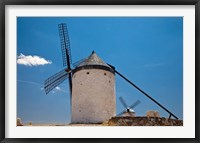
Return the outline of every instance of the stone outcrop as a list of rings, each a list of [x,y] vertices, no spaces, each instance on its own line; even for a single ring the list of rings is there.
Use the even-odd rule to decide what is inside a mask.
[[[183,120],[172,119],[161,117],[112,117],[111,119],[106,122],[103,123],[103,125],[108,126],[183,126]]]
[[[23,126],[23,125],[20,118],[17,118],[17,126]]]
[[[147,111],[146,116],[149,117],[159,117],[159,112],[157,111]]]

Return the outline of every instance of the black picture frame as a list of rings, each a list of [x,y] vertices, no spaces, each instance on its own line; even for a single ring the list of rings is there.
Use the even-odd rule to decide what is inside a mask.
[[[200,53],[200,0],[55,0],[57,1],[51,0],[1,0],[0,7],[1,11],[0,22],[1,29],[0,27],[0,41],[1,45],[0,52],[0,61],[1,59],[0,67],[1,71],[0,78],[1,84],[0,89],[1,93],[0,98],[0,141],[3,143],[18,143],[22,142],[26,143],[31,142],[43,143],[48,142],[52,143],[53,142],[99,142],[97,143],[104,142],[104,143],[111,142],[135,142],[139,143],[148,142],[162,142],[166,143],[171,142],[180,143],[178,142],[185,143],[193,143],[200,142],[199,122],[200,120],[200,101],[199,94],[200,96],[199,83],[200,79],[199,75],[200,71],[199,69]],[[6,55],[5,50],[5,9],[6,5],[195,5],[195,138],[160,138],[162,139],[156,138],[132,138],[134,139],[128,138],[124,139],[112,138],[91,139],[87,138],[78,139],[70,138],[66,139],[46,138],[47,139],[41,138],[27,138],[29,139],[21,138],[5,138],[5,95],[6,97],[5,90],[5,75],[6,77],[5,70],[5,60],[6,62],[5,55]]]

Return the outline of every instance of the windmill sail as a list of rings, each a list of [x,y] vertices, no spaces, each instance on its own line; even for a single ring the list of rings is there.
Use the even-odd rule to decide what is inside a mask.
[[[70,42],[68,33],[67,26],[65,23],[62,23],[58,25],[60,38],[61,43],[61,47],[63,60],[63,66],[67,66],[67,69],[70,71],[71,70],[71,66],[70,66],[72,62],[71,57]],[[69,74],[69,82],[70,96],[72,92],[72,76],[70,72]]]
[[[137,100],[136,102],[129,106],[131,107],[128,108],[133,108],[137,106],[137,105],[141,103],[140,100]]]
[[[61,46],[63,61],[63,66],[69,66],[66,68],[70,68],[70,65],[72,61],[71,58],[70,42],[68,33],[67,26],[65,23],[62,23],[58,25],[59,30],[59,34],[60,38]]]
[[[73,62],[73,67],[77,67],[79,64],[86,60],[86,58],[84,58],[80,60],[74,63]]]
[[[119,98],[121,102],[124,107],[125,108],[129,107],[128,106],[122,97],[119,97]]]
[[[124,114],[124,112],[128,111],[126,109],[124,110],[118,114],[116,115],[118,116],[122,116],[120,115]]]
[[[68,78],[68,71],[67,73],[65,69],[61,71],[48,78],[49,79],[45,80],[45,88],[44,86],[45,90],[46,94],[47,94],[56,87],[60,84],[66,79]]]

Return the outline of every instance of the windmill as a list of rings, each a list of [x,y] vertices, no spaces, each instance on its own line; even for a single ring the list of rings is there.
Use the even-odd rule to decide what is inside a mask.
[[[45,80],[45,87],[44,85],[45,93],[47,94],[67,79],[69,80],[70,99],[71,113],[71,123],[99,123],[104,121],[116,115],[115,89],[115,82],[114,73],[113,69],[101,60],[94,51],[93,51],[89,57],[79,61],[74,64],[74,69],[71,68],[72,61],[71,56],[69,34],[68,35],[67,25],[64,23],[58,24],[63,62],[64,69]],[[102,80],[98,80],[99,77]],[[96,82],[98,84],[92,84]],[[95,103],[98,101],[98,104]],[[109,105],[108,103],[109,100]]]
[[[141,103],[140,100],[138,100],[129,106],[127,104],[123,98],[121,97],[119,97],[119,101],[120,100],[122,104],[125,109],[120,113],[116,116],[122,116],[120,115],[125,116],[130,116],[134,117],[135,115],[135,113],[134,108]]]
[[[45,80],[45,86],[44,86],[46,94],[47,94],[56,87],[68,78],[69,84],[70,95],[71,113],[72,123],[97,123],[102,122],[116,115],[115,87],[115,74],[117,74],[138,90],[144,95],[150,99],[167,112],[169,113],[169,119],[172,116],[177,119],[179,119],[175,115],[158,102],[153,98],[137,86],[127,78],[117,71],[114,66],[104,62],[101,58],[100,59],[94,51],[93,51],[89,57],[79,61],[74,64],[74,69],[71,68],[72,60],[71,61],[70,41],[66,23],[62,23],[58,25],[60,38],[63,63],[64,69]],[[128,108],[138,105],[139,100],[132,105]]]

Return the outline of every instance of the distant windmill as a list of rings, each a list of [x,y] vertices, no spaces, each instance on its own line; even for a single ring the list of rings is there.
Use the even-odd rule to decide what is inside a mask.
[[[46,94],[47,94],[65,80],[68,79],[69,81],[70,98],[71,108],[71,123],[99,123],[109,119],[116,115],[115,82],[115,75],[116,73],[137,89],[153,101],[167,112],[169,113],[169,118],[172,116],[178,119],[175,115],[168,110],[154,99],[146,93],[125,77],[116,70],[114,66],[106,63],[101,59],[97,55],[94,50],[88,58],[79,61],[74,64],[74,69],[71,68],[72,61],[71,56],[69,35],[68,34],[67,25],[63,23],[58,25],[61,44],[62,55],[63,59],[63,66],[67,66],[64,69],[52,76],[45,80],[45,86],[44,86]]]
[[[133,105],[128,106],[122,97],[119,97],[120,100],[125,109],[125,110],[122,111],[122,112],[117,115],[118,116],[122,116],[120,115],[125,116],[133,116],[134,118],[135,114],[134,108],[141,103],[139,100],[138,100],[132,104]]]

